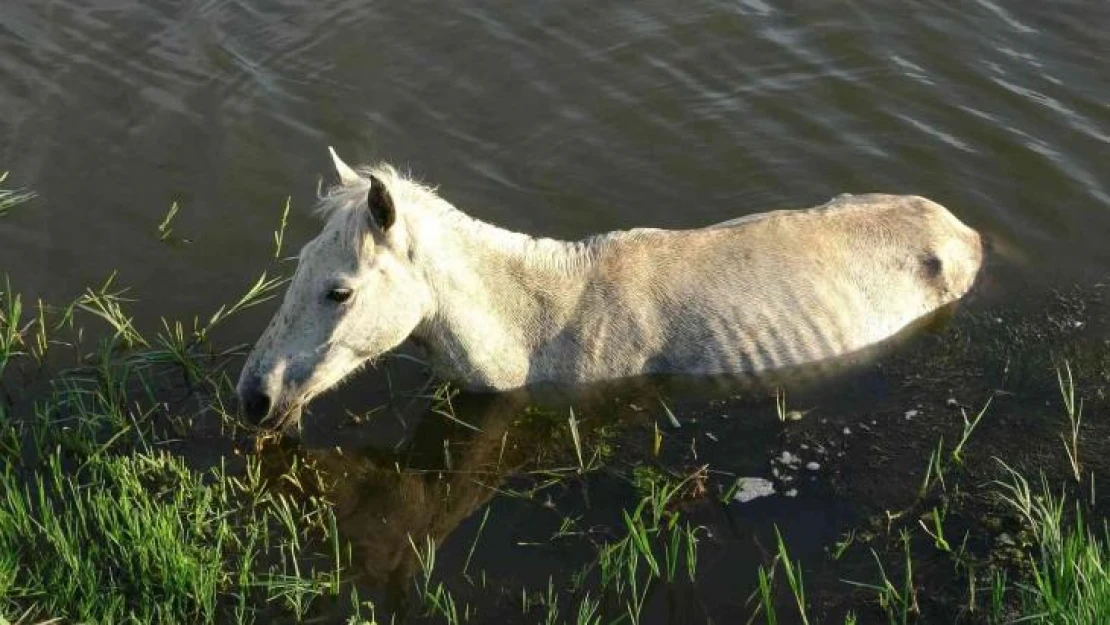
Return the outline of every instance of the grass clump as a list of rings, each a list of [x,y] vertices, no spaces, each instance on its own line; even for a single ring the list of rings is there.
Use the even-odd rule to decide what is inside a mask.
[[[19,295],[5,282],[0,295],[0,622],[55,620],[96,623],[301,622],[338,603],[344,584],[350,552],[341,545],[331,503],[307,492],[288,492],[312,473],[312,467],[282,465],[263,469],[264,455],[231,456],[230,446],[246,448],[253,438],[225,408],[233,390],[226,371],[235,351],[214,349],[209,332],[231,316],[270,297],[280,281],[262,276],[237,302],[221,308],[205,322],[165,321],[156,337],[143,336],[127,311],[129,301],[111,279],[61,309],[42,306],[29,319]],[[211,466],[198,466],[174,447],[197,435],[198,422],[230,448]],[[82,344],[97,333],[103,336],[90,351]],[[362,604],[355,593],[350,600],[357,614]]]
[[[164,453],[95,457],[74,474],[64,471],[61,451],[46,456],[43,468],[25,481],[8,465],[0,478],[0,551],[6,555],[0,565],[0,592],[10,607],[35,605],[44,615],[66,615],[79,621],[104,622],[169,622],[185,619],[212,621],[224,583],[223,552],[235,541],[234,530],[223,513],[231,505],[229,489],[204,483],[203,475],[189,470],[181,460]]]
[[[1020,514],[1032,535],[1034,550],[1030,556],[1031,572],[1029,580],[1016,586],[1024,622],[1066,624],[1110,623],[1110,531],[1104,519],[1101,529],[1093,528],[1086,522],[1080,506],[1076,505],[1072,519],[1068,520],[1066,499],[1063,494],[1054,494],[1043,476],[1037,493],[1024,476],[1005,466],[1011,479],[998,483],[1004,500]]]
[[[682,581],[694,583],[697,573],[699,528],[681,520],[681,516],[674,508],[694,477],[688,477],[681,480],[654,472],[640,474],[636,482],[643,495],[635,509],[622,511],[625,535],[600,547],[596,563],[601,594],[633,624],[643,620],[645,606],[652,592],[666,585]]]
[[[192,470],[181,457],[156,449],[116,453],[92,453],[77,467],[72,453],[59,443],[33,466],[5,463],[0,479],[0,614],[32,613],[43,618],[63,616],[78,622],[133,623],[211,622],[217,619],[248,623],[273,610],[299,619],[307,614],[312,598],[338,594],[342,562],[337,551],[333,561],[321,538],[315,551],[300,535],[335,536],[329,508],[319,500],[296,501],[271,492],[256,469],[237,479],[222,465],[207,471]],[[292,536],[281,531],[287,517],[296,521]]]
[[[330,505],[310,497],[293,500],[270,486],[261,468],[261,457],[248,456],[243,470],[231,471],[223,464],[199,470],[165,448],[171,439],[155,425],[157,408],[144,404],[144,396],[154,388],[146,369],[113,362],[86,373],[71,373],[60,378],[50,399],[36,407],[33,415],[16,421],[7,416],[0,423],[0,603],[0,614],[100,623],[255,622],[281,615],[301,620],[317,597],[337,595],[345,560],[340,554]]]

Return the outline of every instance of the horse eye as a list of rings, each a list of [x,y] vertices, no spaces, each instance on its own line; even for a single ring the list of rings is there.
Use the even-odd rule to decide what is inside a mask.
[[[337,303],[342,303],[348,300],[351,296],[353,292],[351,289],[345,288],[335,288],[330,290],[329,290],[326,296],[328,300]]]

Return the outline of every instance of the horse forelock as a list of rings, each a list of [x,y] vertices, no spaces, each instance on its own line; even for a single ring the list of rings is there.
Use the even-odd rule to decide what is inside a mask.
[[[442,202],[434,189],[415,180],[410,174],[404,173],[387,164],[381,163],[376,165],[358,167],[359,181],[351,183],[337,183],[318,193],[318,200],[314,213],[325,221],[325,229],[333,229],[340,234],[340,240],[349,251],[360,256],[365,249],[364,244],[371,231],[371,222],[367,214],[367,197],[370,190],[372,177],[382,183],[399,206],[401,211],[411,210],[416,205],[425,205]]]

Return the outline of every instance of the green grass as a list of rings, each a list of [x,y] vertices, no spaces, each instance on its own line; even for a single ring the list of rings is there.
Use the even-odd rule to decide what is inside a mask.
[[[36,193],[32,191],[24,189],[10,189],[0,186],[0,218],[7,214],[14,208],[36,197]],[[0,174],[0,185],[2,185],[8,178],[9,172],[4,172]]]
[[[330,561],[301,543],[301,534],[329,535],[330,510],[313,501],[299,503],[269,492],[260,481],[231,479],[222,466],[202,473],[191,469],[179,458],[158,450],[126,455],[100,454],[89,457],[77,470],[66,470],[67,454],[61,447],[46,455],[28,480],[9,463],[0,477],[0,554],[0,596],[7,615],[27,611],[43,617],[61,616],[83,622],[211,622],[220,612],[237,622],[250,622],[272,602],[279,613],[303,618],[315,597],[338,595],[343,558]],[[281,533],[284,520],[291,530]]]
[[[994,569],[987,580],[985,612],[977,605],[974,575],[969,576],[968,614],[982,614],[975,622],[998,623],[1037,623],[1073,625],[1089,625],[1110,622],[1110,528],[1105,520],[1095,527],[1085,520],[1081,504],[1053,491],[1043,476],[1035,489],[1022,474],[1007,466],[1008,479],[994,483],[997,494],[1024,522],[1032,546],[1028,556],[1028,575],[1018,576],[1006,569]],[[915,585],[915,570],[910,531],[903,530],[899,538],[902,549],[901,571],[890,573],[877,552],[872,551],[878,578],[876,582],[845,581],[850,585],[870,595],[870,600],[884,615],[885,623],[902,625],[919,622],[918,594],[924,591]],[[782,607],[777,594],[779,575],[786,579],[785,594],[797,621],[811,623],[800,565],[792,560],[782,536],[778,532],[777,552],[769,566],[759,568],[759,585],[753,599],[755,605],[751,622],[778,623]],[[855,622],[855,615],[849,612],[845,622]]]
[[[427,616],[437,616],[450,625],[455,625],[460,622],[458,605],[452,593],[447,589],[443,583],[434,581],[433,576],[435,569],[436,553],[437,547],[434,541],[430,536],[425,537],[424,546],[418,546],[409,535],[409,543],[416,557],[420,572],[414,581],[417,596],[421,598]]]
[[[1033,539],[1034,549],[1028,560],[1032,571],[1030,578],[1016,585],[1015,589],[1021,603],[1022,622],[1049,623],[1070,625],[1110,622],[1110,531],[1105,520],[1097,527],[1086,522],[1081,506],[1068,500],[1062,493],[1055,493],[1043,476],[1036,490],[1026,478],[1007,466],[1010,479],[997,483],[1003,498],[1025,521]],[[1005,586],[1007,578],[999,577],[997,582]]]
[[[89,292],[59,315],[70,325],[76,310],[105,321],[109,334],[93,353],[49,380],[52,391],[27,414],[14,415],[10,399],[0,403],[0,616],[15,620],[62,618],[69,621],[107,623],[252,622],[282,615],[298,620],[309,614],[317,598],[338,596],[347,557],[339,542],[330,506],[316,497],[288,497],[265,481],[258,456],[247,456],[245,470],[232,472],[223,464],[197,470],[166,449],[184,417],[167,399],[165,379],[192,370],[196,386],[215,395],[229,391],[226,376],[220,375],[221,357],[176,333],[151,341],[137,334],[118,294],[106,288]],[[19,297],[6,288],[0,303],[0,364],[11,366],[30,359],[26,345],[45,317],[23,322]],[[221,404],[208,396],[206,409],[233,424],[234,417],[220,410]]]
[[[231,549],[236,538],[227,519],[221,517],[233,493],[203,484],[203,477],[188,470],[179,460],[165,454],[122,456],[99,456],[86,463],[78,473],[66,474],[61,452],[44,457],[45,466],[26,483],[8,465],[0,480],[5,496],[0,502],[0,549],[5,555],[0,594],[14,607],[34,606],[45,615],[63,615],[86,622],[165,622],[187,618],[209,621],[214,617],[226,573],[222,564],[225,543]],[[147,486],[157,484],[155,493]]]
[[[684,580],[694,583],[697,573],[699,527],[683,521],[674,508],[694,476],[679,479],[654,471],[637,473],[636,483],[643,496],[634,510],[622,512],[624,536],[601,545],[595,563],[586,568],[596,567],[603,599],[624,612],[630,623],[641,623],[644,607],[652,593],[664,586]]]
[[[758,600],[749,623],[760,617],[769,625],[777,625],[779,618],[775,593],[776,577],[780,570],[786,579],[788,587],[798,618],[803,625],[808,625],[810,621],[806,599],[801,564],[792,560],[785,542],[777,527],[775,528],[777,552],[770,565],[758,567],[758,588],[755,596]]]
[[[880,622],[900,625],[921,622],[920,597],[930,592],[921,586],[916,561],[925,554],[913,547],[915,538],[927,538],[937,553],[946,555],[955,571],[963,571],[969,584],[963,612],[968,622],[997,624],[1012,623],[1093,624],[1110,622],[1110,524],[1089,522],[1089,509],[1063,486],[1053,491],[1043,474],[1035,487],[1018,471],[1000,461],[1007,478],[993,483],[989,492],[1021,522],[1024,568],[978,561],[989,568],[986,577],[976,577],[976,562],[967,555],[967,536],[956,548],[945,535],[951,492],[960,493],[961,465],[966,464],[965,446],[989,407],[989,401],[973,419],[964,415],[959,445],[946,453],[942,438],[930,456],[917,505],[934,496],[941,503],[929,507],[916,516],[916,529],[912,523],[897,532],[898,555],[869,550],[876,578],[872,581],[841,580],[863,595],[853,605],[870,605],[882,616]],[[790,609],[791,619],[803,623],[813,622],[799,563],[791,559],[784,537],[776,531],[777,551],[769,565],[759,566],[757,588],[750,601],[753,606],[751,622],[778,623],[783,615],[784,604]],[[1070,367],[1066,365],[1057,375],[1066,418],[1066,432],[1061,435],[1076,482],[1082,484],[1077,457],[1082,404],[1078,399]],[[834,562],[855,545],[857,538],[854,531],[829,550]],[[909,515],[912,509],[888,515],[887,523]],[[848,611],[843,622],[857,623],[856,613]],[[1090,501],[1095,502],[1092,474]]]
[[[270,298],[283,281],[263,275],[236,301],[217,310],[204,321],[164,320],[153,338],[141,334],[128,310],[131,299],[112,277],[60,309],[40,304],[30,315],[8,280],[0,291],[0,622],[61,621],[99,623],[162,623],[303,621],[348,592],[354,622],[368,606],[345,580],[350,555],[340,540],[330,503],[294,489],[312,469],[294,464],[264,471],[260,455],[246,455],[233,470],[225,459],[206,467],[192,466],[171,448],[200,421],[215,423],[220,435],[245,447],[252,438],[228,408],[232,391],[227,369],[236,348],[218,349],[211,344],[212,331],[231,317]],[[3,190],[0,195],[2,209],[31,196]],[[168,218],[161,229],[168,236]]]
[[[1060,436],[1065,448],[1074,479],[1077,484],[1082,482],[1082,467],[1080,461],[1079,441],[1080,429],[1082,423],[1083,401],[1076,399],[1076,389],[1071,367],[1065,360],[1063,372],[1057,367],[1057,380],[1069,426],[1068,431]]]

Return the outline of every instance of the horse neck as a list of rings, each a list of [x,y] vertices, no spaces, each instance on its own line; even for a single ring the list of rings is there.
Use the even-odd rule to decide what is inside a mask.
[[[573,242],[531,236],[503,229],[470,217],[454,209],[423,215],[412,244],[427,264],[427,278],[434,294],[435,308],[431,319],[417,330],[416,338],[448,361],[447,368],[474,369],[487,354],[490,358],[541,343],[564,326],[605,242],[603,237]]]
[[[421,247],[422,240],[427,240],[431,247],[424,247],[422,256],[430,260],[434,270],[428,276],[437,294],[451,299],[461,287],[464,300],[472,303],[475,296],[497,298],[508,297],[546,298],[553,292],[573,289],[583,281],[586,273],[593,265],[604,243],[600,238],[572,241],[536,237],[502,228],[473,218],[453,208],[435,217],[437,235],[428,239],[418,235],[414,245]]]

